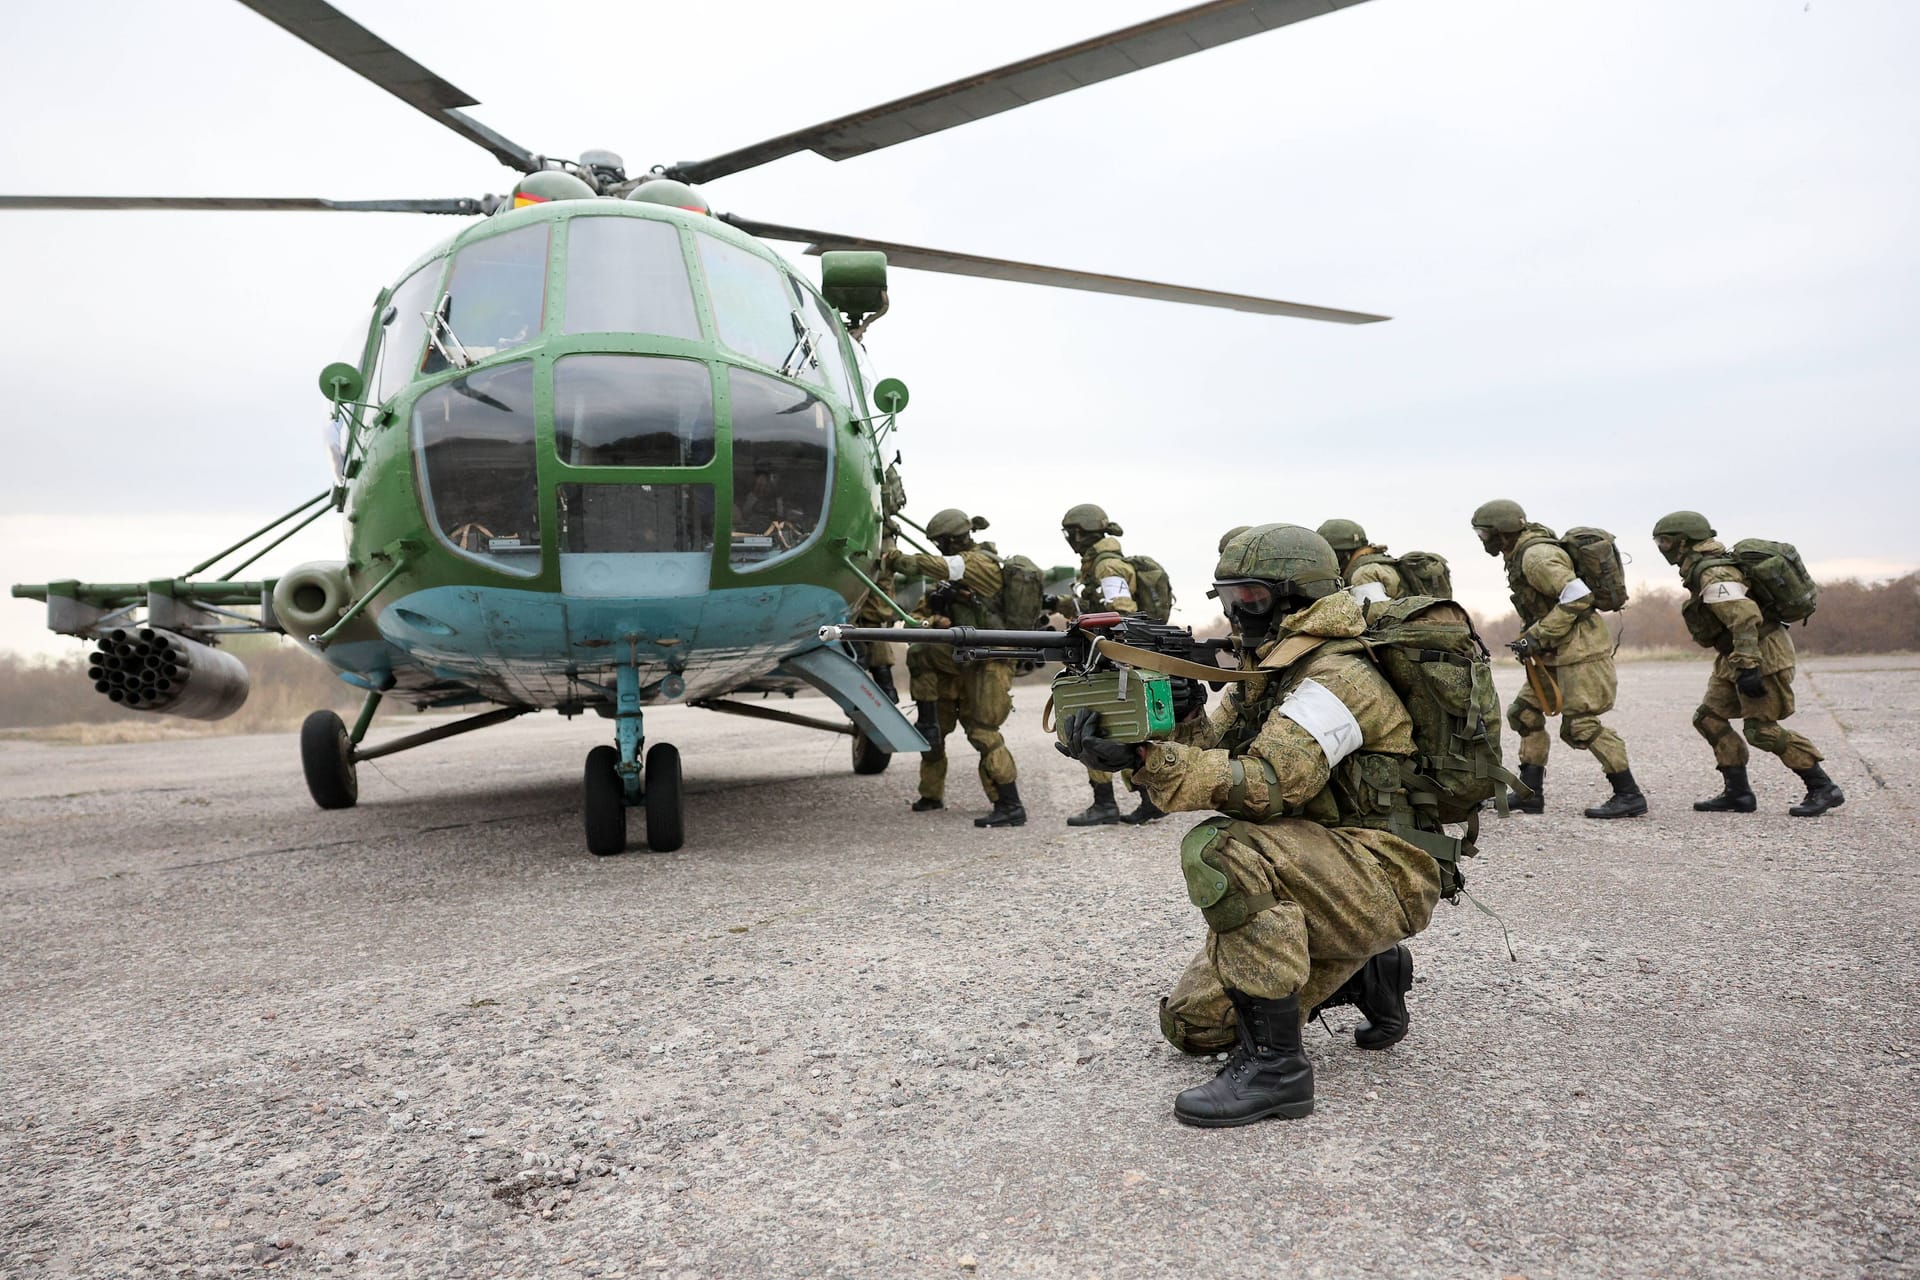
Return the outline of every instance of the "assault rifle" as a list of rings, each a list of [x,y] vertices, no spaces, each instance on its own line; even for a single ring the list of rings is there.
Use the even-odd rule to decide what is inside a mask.
[[[860,643],[902,641],[950,646],[960,662],[1006,660],[1060,663],[1064,669],[1052,681],[1051,707],[1060,717],[1082,708],[1098,711],[1105,734],[1126,742],[1166,737],[1177,722],[1198,710],[1206,701],[1206,687],[1244,679],[1247,674],[1220,666],[1220,655],[1233,653],[1228,640],[1197,640],[1190,630],[1138,616],[1109,612],[1081,615],[1065,630],[1005,630],[970,628],[866,628],[827,625],[819,631],[822,641]]]

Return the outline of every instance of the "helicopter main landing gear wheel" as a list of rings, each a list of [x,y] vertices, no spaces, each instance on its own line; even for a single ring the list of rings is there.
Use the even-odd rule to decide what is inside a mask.
[[[874,775],[884,772],[891,762],[892,754],[870,739],[856,727],[852,736],[851,754],[853,771],[858,775]]]
[[[341,717],[332,710],[316,710],[303,721],[300,737],[301,758],[306,783],[313,799],[320,808],[330,810],[350,808],[357,803],[358,794],[353,742]]]
[[[684,800],[680,760],[677,748],[665,743],[654,745],[646,754],[644,775],[644,804],[648,847],[655,852],[673,852],[684,844]]]
[[[587,845],[590,852],[603,856],[625,852],[627,837],[627,804],[624,780],[619,771],[619,753],[616,747],[603,745],[592,749],[586,758],[583,791],[583,810]]]

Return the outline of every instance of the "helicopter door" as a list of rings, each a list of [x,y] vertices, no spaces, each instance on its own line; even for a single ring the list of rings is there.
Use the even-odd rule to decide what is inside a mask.
[[[669,357],[591,353],[565,356],[556,362],[554,378],[554,440],[560,461],[571,467],[701,467],[714,460],[716,436],[711,374],[705,362]],[[562,586],[569,595],[646,598],[692,595],[707,590],[715,527],[715,497],[712,483],[602,483],[562,483],[556,492]]]
[[[735,367],[728,368],[731,409],[733,494],[732,529],[729,562],[735,569],[747,569],[775,561],[811,541],[826,515],[834,416],[823,401],[794,384]]]

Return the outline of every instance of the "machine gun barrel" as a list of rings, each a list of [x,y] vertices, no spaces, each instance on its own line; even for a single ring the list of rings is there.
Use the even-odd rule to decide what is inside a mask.
[[[1006,630],[965,627],[943,628],[866,628],[832,625],[820,628],[820,637],[823,641],[856,643],[899,642],[945,645],[961,650],[1007,649],[1037,656],[1046,653],[1062,654],[1086,647],[1086,641],[1070,632],[1047,630]]]

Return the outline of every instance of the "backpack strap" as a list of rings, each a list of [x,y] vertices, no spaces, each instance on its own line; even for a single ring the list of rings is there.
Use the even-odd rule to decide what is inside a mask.
[[[1740,559],[1730,555],[1704,557],[1697,561],[1686,574],[1684,580],[1689,592],[1697,595],[1699,591],[1699,579],[1707,569],[1724,566],[1742,568]]]

